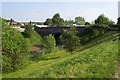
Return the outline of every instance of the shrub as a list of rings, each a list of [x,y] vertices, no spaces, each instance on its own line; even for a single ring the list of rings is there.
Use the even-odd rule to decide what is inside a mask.
[[[92,24],[94,25],[90,25],[90,27],[86,28],[86,30],[82,33],[78,34],[79,37],[81,37],[81,44],[84,44],[89,41],[104,34],[105,32],[109,30],[110,27],[108,25],[100,24]]]
[[[54,36],[52,36],[52,34],[47,35],[49,36],[44,36],[43,41],[43,47],[48,51],[46,52],[50,52],[54,50],[56,46],[56,42]]]
[[[29,23],[26,27],[24,33],[25,33],[25,37],[28,38],[30,38],[32,34],[32,32],[33,28],[32,30],[33,27],[31,23]]]
[[[75,27],[71,27],[68,31],[66,30],[65,29],[60,37],[61,41],[61,42],[66,49],[71,52],[77,48],[77,46],[81,45],[80,44],[80,40],[78,36],[76,36],[76,28]]]
[[[103,24],[94,24],[89,27],[96,28],[100,28],[104,29],[111,28],[107,25]]]
[[[34,30],[32,30],[32,34],[30,38],[29,37],[31,45],[42,45],[42,37]]]
[[[107,25],[111,26],[115,24],[115,22],[111,20],[103,14],[102,14],[99,16],[98,17],[95,21],[95,24],[101,24],[99,25],[103,24],[101,25]]]
[[[27,57],[29,50],[28,52],[29,48],[29,44],[30,44],[27,38],[26,40],[21,34],[21,33],[14,29],[8,28],[10,27],[6,28],[4,26],[2,34],[2,56],[3,54],[2,59],[2,66],[3,66],[2,68],[3,72],[8,72],[13,71],[24,68],[27,64],[28,61],[27,60],[28,58]]]
[[[95,25],[91,25],[92,30],[93,29],[95,37],[96,36],[101,35],[105,33],[110,27],[108,25],[100,24],[93,24]]]
[[[32,45],[40,45],[42,40],[42,38],[34,29],[33,31],[33,26],[30,22],[26,27],[24,34],[25,37],[28,38],[29,38],[31,46]]]

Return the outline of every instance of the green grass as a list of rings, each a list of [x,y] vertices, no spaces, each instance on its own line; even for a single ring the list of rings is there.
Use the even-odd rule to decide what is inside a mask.
[[[91,47],[82,51],[73,52],[72,54],[67,52],[63,50],[42,56],[40,58],[41,60],[37,62],[34,62],[27,67],[25,69],[10,73],[3,74],[2,78],[112,78],[116,70],[115,71],[116,67],[114,66],[116,66],[118,59],[118,40],[114,40],[117,38],[115,37],[110,40],[105,41],[102,43]]]
[[[2,73],[0,73],[0,80],[2,79]]]
[[[103,35],[100,36],[92,40],[91,40],[88,42],[84,44],[79,47],[78,51],[84,49],[84,48],[88,48],[92,46],[97,45],[100,43],[113,39],[114,39],[114,37],[118,38],[118,35],[119,33],[115,31],[110,31],[112,32],[108,32]]]
[[[39,57],[41,58],[38,59],[44,60],[48,60],[52,59],[50,60],[60,58],[70,55],[70,53],[69,53],[64,49],[57,51],[49,53],[50,54],[46,54]]]

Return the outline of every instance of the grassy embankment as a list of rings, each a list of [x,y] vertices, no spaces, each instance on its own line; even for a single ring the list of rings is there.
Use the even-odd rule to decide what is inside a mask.
[[[115,36],[116,36],[116,33],[110,33],[108,34],[103,36],[95,39],[91,41],[86,45],[83,45],[88,48],[82,50],[81,49],[73,52],[72,54],[64,50],[62,50],[41,56],[39,61],[38,62],[34,62],[27,67],[25,69],[14,72],[13,73],[3,74],[3,78],[112,78],[116,70],[114,69],[116,69],[115,65],[117,65],[118,59],[118,41]],[[100,44],[96,45],[94,45],[98,43]],[[101,41],[102,43],[99,42]]]

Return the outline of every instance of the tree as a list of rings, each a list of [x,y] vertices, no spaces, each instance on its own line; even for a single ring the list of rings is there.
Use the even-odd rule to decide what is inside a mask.
[[[113,27],[115,24],[115,22],[111,20],[109,20],[108,25],[108,26]]]
[[[46,21],[44,23],[44,25],[49,25],[49,27],[52,23],[52,20],[50,18],[46,19]]]
[[[99,15],[101,16],[97,16],[99,17],[95,20],[95,24],[99,24],[108,25],[109,26],[114,25],[114,22],[112,20],[108,20],[110,19],[103,14]]]
[[[48,53],[55,49],[56,45],[56,41],[54,37],[53,35],[52,37],[52,34],[47,35],[49,36],[44,36],[43,41],[43,46],[47,51]]]
[[[28,39],[25,39],[20,32],[15,29],[13,29],[9,27],[4,26],[2,29],[2,72],[8,72],[13,71],[24,68],[28,63],[28,60],[27,56],[29,52],[29,44],[30,44]]]
[[[76,28],[74,27],[72,27],[68,30],[64,30],[61,36],[60,35],[61,42],[66,49],[71,52],[75,50],[80,44],[80,40],[79,37],[76,36]]]
[[[53,16],[52,20],[53,26],[63,26],[64,24],[64,19],[60,17],[60,15],[61,14],[57,13]]]
[[[10,19],[10,24],[11,26],[14,21],[13,19]]]
[[[102,14],[99,16],[98,17],[95,21],[95,24],[106,24],[110,21],[109,20],[104,14]]]
[[[69,20],[67,21],[66,19],[65,24],[66,22],[66,26],[71,27],[69,26],[73,26],[74,22],[73,20]]]
[[[42,37],[33,29],[33,26],[30,22],[26,27],[24,33],[25,38],[28,38],[30,40],[30,44],[33,45],[38,45],[42,44],[41,41],[42,41]]]
[[[78,25],[84,25],[85,23],[85,19],[83,17],[77,16],[79,17],[75,17],[75,23]]]
[[[26,27],[24,33],[25,33],[25,37],[28,38],[30,38],[32,34],[32,30],[33,26],[32,27],[31,21]]]

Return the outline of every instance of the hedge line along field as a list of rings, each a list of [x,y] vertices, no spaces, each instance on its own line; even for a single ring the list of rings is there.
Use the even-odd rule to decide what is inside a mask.
[[[41,60],[37,62],[32,63],[32,64],[25,68],[25,69],[14,72],[13,73],[3,74],[2,78],[112,78],[115,73],[116,69],[115,65],[116,66],[118,62],[118,38],[117,40],[115,36],[114,38],[108,41],[104,41],[104,42],[95,46],[89,48],[82,51],[75,52],[72,54],[68,53],[64,51],[59,52],[61,56],[63,53],[64,55],[62,57],[58,58],[45,60]],[[52,56],[54,54],[53,52]]]

